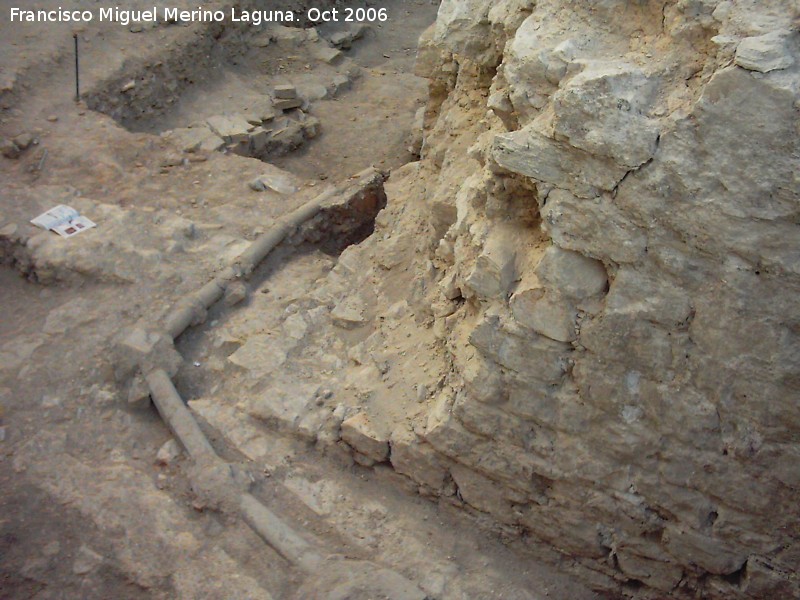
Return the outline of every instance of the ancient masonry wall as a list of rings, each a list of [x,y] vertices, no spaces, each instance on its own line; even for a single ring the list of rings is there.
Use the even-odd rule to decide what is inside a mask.
[[[418,327],[432,329],[447,369],[424,416],[392,433],[390,463],[429,494],[449,496],[536,543],[543,542],[575,560],[572,566],[597,587],[640,597],[800,598],[796,569],[800,562],[800,306],[800,32],[791,2],[667,1],[663,2],[519,0],[443,0],[436,25],[422,38],[417,70],[431,81],[421,162],[401,175],[410,179],[378,222],[378,234],[347,255],[384,268],[363,269],[365,278],[399,267],[416,270],[411,303]]]

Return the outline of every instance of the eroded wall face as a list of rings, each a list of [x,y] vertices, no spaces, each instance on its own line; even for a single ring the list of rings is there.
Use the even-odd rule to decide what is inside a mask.
[[[521,533],[576,558],[576,568],[598,586],[615,589],[611,579],[643,597],[692,596],[699,590],[716,599],[798,596],[800,452],[800,35],[791,2],[594,2],[443,0],[437,24],[422,39],[418,70],[432,80],[421,160],[378,225],[379,235],[352,254],[374,261],[391,254],[411,237],[402,264],[417,271],[410,301],[419,324],[433,330],[448,368],[429,411],[392,438],[392,463],[429,493],[451,495]]]

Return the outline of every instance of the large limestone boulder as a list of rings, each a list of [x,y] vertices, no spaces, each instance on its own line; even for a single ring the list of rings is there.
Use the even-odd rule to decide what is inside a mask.
[[[632,168],[640,166],[653,156],[660,131],[657,121],[647,116],[657,90],[657,82],[647,76],[639,69],[626,64],[592,61],[587,63],[582,72],[570,79],[553,97],[555,137],[566,140],[571,145],[593,155],[608,156],[625,167]]]

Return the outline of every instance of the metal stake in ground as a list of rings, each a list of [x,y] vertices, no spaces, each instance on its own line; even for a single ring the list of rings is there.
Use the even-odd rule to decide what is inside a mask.
[[[75,101],[80,103],[80,92],[79,69],[79,50],[78,33],[73,35],[74,40],[75,58],[75,80],[76,90]]]

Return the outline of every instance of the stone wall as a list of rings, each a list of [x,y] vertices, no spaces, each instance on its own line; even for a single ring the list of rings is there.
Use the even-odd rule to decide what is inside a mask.
[[[392,306],[407,297],[417,328],[434,332],[436,350],[420,349],[417,359],[445,364],[424,410],[391,434],[392,467],[418,482],[423,493],[448,497],[532,541],[543,542],[574,559],[573,567],[601,590],[638,597],[799,598],[800,532],[800,301],[800,34],[792,2],[650,1],[443,0],[437,24],[421,39],[418,71],[431,80],[421,163],[404,170],[374,237],[345,254],[362,266],[353,269],[348,287],[374,287],[377,305]],[[411,288],[389,289],[376,282],[399,270],[415,272]],[[372,426],[381,429],[378,410]]]

